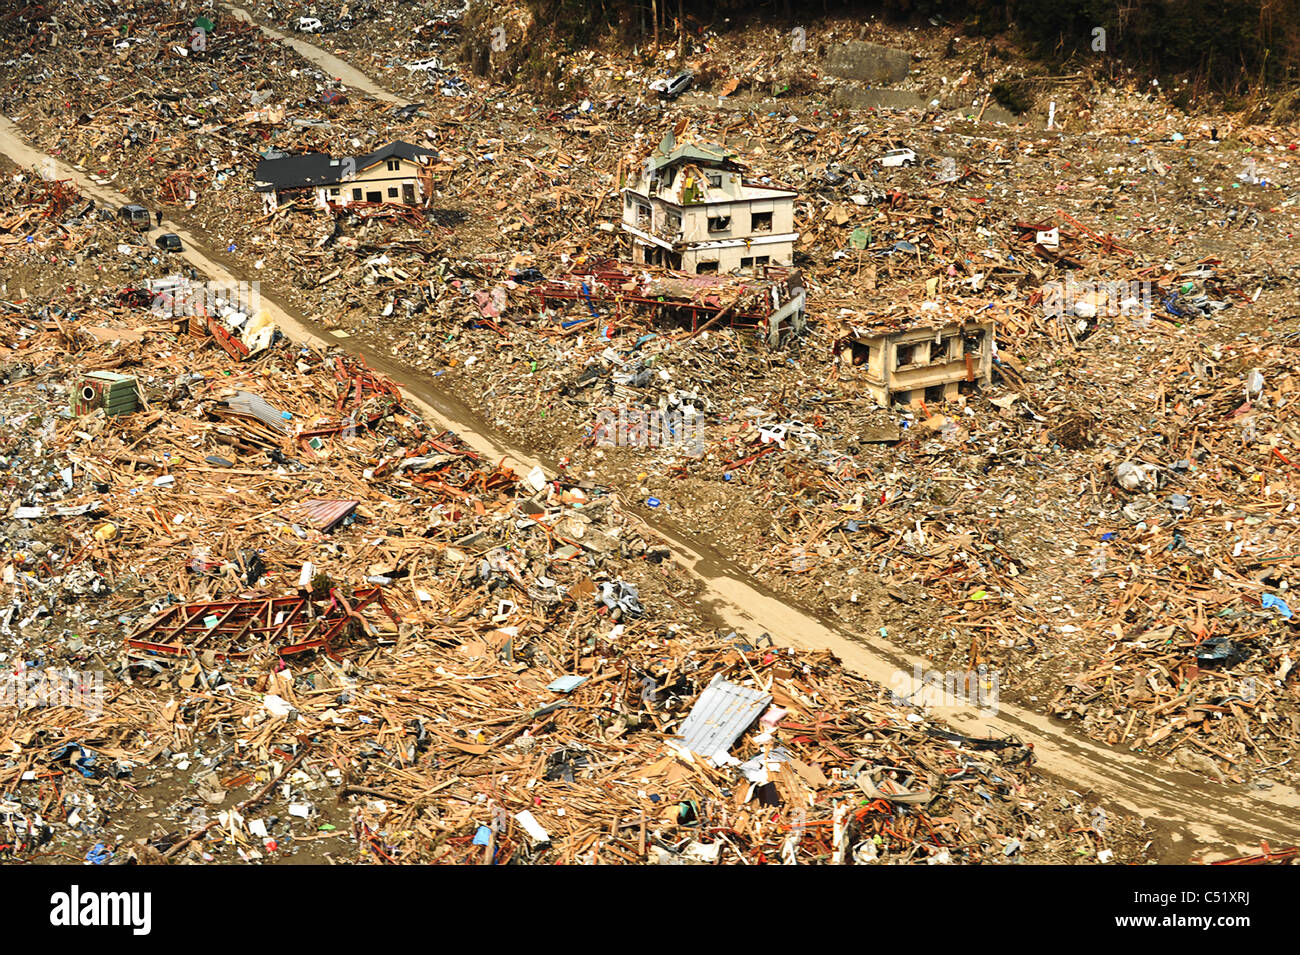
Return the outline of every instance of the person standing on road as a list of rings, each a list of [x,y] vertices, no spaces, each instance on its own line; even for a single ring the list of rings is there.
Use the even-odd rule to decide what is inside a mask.
[[[163,219],[163,212],[160,210],[156,210],[155,214],[156,218],[157,227],[161,227]]]

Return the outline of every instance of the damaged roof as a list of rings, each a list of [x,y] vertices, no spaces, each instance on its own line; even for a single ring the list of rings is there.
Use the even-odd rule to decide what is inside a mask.
[[[348,171],[347,157],[336,159],[325,153],[306,153],[282,158],[262,159],[253,172],[257,191],[264,191],[332,185],[343,182]],[[435,151],[399,140],[390,143],[372,152],[355,158],[355,167],[349,171],[352,176],[384,160],[395,158],[414,161],[422,157],[437,157]]]
[[[774,696],[761,690],[749,688],[724,680],[721,674],[715,674],[711,682],[701,694],[684,723],[678,741],[685,749],[710,759],[726,752],[772,701]]]
[[[681,161],[691,161],[710,166],[717,166],[726,164],[735,166],[735,153],[723,145],[703,142],[685,143],[679,146],[671,130],[664,137],[651,155],[650,160],[653,169],[657,170]]]

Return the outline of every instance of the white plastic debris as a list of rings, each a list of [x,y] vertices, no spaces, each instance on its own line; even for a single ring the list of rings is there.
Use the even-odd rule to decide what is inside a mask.
[[[1154,476],[1155,468],[1150,465],[1137,465],[1125,460],[1115,468],[1115,478],[1118,484],[1127,491],[1133,492],[1150,490],[1154,488]]]
[[[294,712],[294,708],[286,701],[277,695],[269,694],[264,697],[263,705],[275,717],[286,717]]]
[[[531,812],[527,810],[523,810],[515,815],[515,818],[534,842],[539,843],[550,843],[549,833],[539,824]]]

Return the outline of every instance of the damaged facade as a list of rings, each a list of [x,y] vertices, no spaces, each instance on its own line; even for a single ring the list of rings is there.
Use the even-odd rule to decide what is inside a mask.
[[[654,264],[697,274],[724,273],[767,265],[792,265],[794,243],[799,237],[793,226],[795,192],[747,180],[733,152],[720,145],[704,143],[677,144],[671,131],[629,178],[623,190],[623,228],[631,237],[634,261],[640,264]]]
[[[353,203],[421,205],[428,194],[428,166],[437,155],[431,150],[401,141],[395,141],[371,153],[356,157],[333,158],[325,153],[312,153],[263,159],[256,168],[254,175],[256,191],[262,194],[265,209],[270,213],[281,204],[309,195],[320,208],[345,207]]]
[[[993,321],[986,319],[960,320],[855,328],[853,335],[836,346],[838,355],[846,367],[862,369],[869,392],[879,405],[945,401],[956,397],[966,385],[988,385],[992,379]]]

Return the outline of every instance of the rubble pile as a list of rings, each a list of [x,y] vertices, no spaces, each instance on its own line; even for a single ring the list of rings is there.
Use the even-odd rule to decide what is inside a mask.
[[[997,672],[1003,698],[1077,726],[1084,734],[1235,786],[1292,785],[1299,653],[1290,596],[1300,449],[1294,129],[1188,117],[1149,92],[1086,81],[1061,87],[1050,127],[997,112],[987,90],[1012,68],[943,28],[881,58],[901,75],[882,90],[854,79],[848,43],[884,40],[886,28],[819,20],[797,63],[784,32],[694,33],[630,55],[605,46],[567,54],[564,105],[458,59],[490,22],[455,4],[249,4],[259,23],[337,54],[399,99],[357,89],[251,23],[152,4],[93,4],[5,37],[6,113],[31,144],[181,225],[335,347],[293,343],[264,325],[266,348],[241,363],[226,346],[245,318],[166,315],[155,293],[199,276],[47,167],[0,176],[0,461],[9,493],[0,524],[3,664],[19,675],[69,668],[107,672],[105,719],[47,705],[0,726],[0,806],[20,853],[105,851],[116,860],[275,858],[278,852],[363,861],[983,861],[1143,859],[1139,826],[1036,776],[1022,740],[965,738],[821,655],[720,631],[657,530],[726,558],[795,605],[961,672]],[[721,142],[756,184],[794,189],[794,267],[700,280],[627,259],[622,186],[668,132],[676,143]],[[253,179],[258,161],[320,151],[345,162],[393,141],[433,150],[417,201],[314,202],[305,190],[268,205]],[[993,372],[956,393],[876,400],[862,354],[878,334],[985,322]],[[523,474],[435,428],[379,368],[400,372],[543,462]],[[787,272],[806,290],[809,326],[774,342],[748,313]],[[691,737],[712,705],[750,717],[724,740]],[[672,101],[645,86],[686,65],[700,82]],[[143,829],[113,828],[126,811]]]
[[[1052,795],[1032,773],[1032,751],[1014,739],[966,739],[846,672],[832,656],[712,635],[682,604],[667,550],[603,486],[491,466],[446,433],[432,433],[389,382],[356,359],[282,341],[256,358],[237,363],[188,320],[175,324],[127,296],[78,290],[5,306],[0,414],[14,424],[3,452],[10,502],[3,523],[6,607],[0,631],[10,689],[34,687],[37,674],[102,672],[102,708],[74,706],[66,697],[15,698],[4,723],[0,776],[8,851],[19,857],[128,861],[270,859],[286,854],[343,861],[525,861],[680,862],[819,860],[959,862],[1086,858],[1134,851],[1132,822],[1098,826],[1089,806]],[[77,411],[77,387],[88,371],[110,369],[132,382],[138,406],[131,414]],[[723,739],[683,736],[702,697],[733,692],[748,702]],[[95,219],[88,242],[114,227]]]

